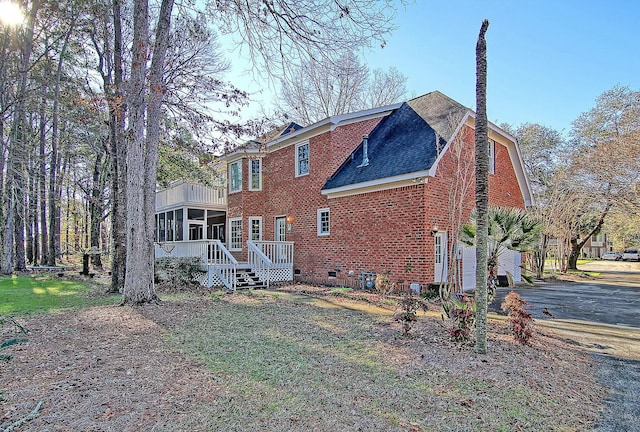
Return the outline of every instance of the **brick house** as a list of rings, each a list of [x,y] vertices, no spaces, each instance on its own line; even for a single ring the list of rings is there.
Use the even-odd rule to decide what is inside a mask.
[[[247,241],[286,241],[295,243],[293,262],[294,278],[300,281],[358,286],[367,273],[385,273],[393,281],[403,284],[426,284],[445,280],[452,271],[456,272],[459,286],[468,289],[474,284],[475,260],[473,250],[456,246],[454,234],[460,223],[466,221],[474,205],[473,162],[475,112],[436,91],[402,103],[328,118],[306,127],[291,124],[274,138],[245,145],[225,155],[228,177],[227,217],[226,221],[227,247],[238,261],[246,261],[248,252]],[[533,198],[515,139],[497,126],[489,124],[490,163],[489,196],[491,205],[524,208],[532,204]],[[515,253],[501,258],[500,268],[519,278],[519,255]]]

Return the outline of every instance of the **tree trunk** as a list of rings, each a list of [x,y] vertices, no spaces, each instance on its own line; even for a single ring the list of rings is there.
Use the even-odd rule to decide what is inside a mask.
[[[570,241],[571,249],[568,257],[567,264],[567,270],[577,270],[577,260],[578,262],[580,252],[584,243],[578,241],[578,238],[571,238]]]
[[[93,173],[92,182],[92,189],[89,204],[90,226],[90,245],[91,249],[100,250],[100,227],[103,217],[102,195],[103,191],[101,180],[101,171],[103,163],[103,152],[98,152],[96,156]],[[94,253],[91,258],[92,264],[95,268],[102,269],[101,253]]]
[[[13,164],[13,189],[15,210],[14,211],[14,251],[15,255],[14,268],[18,271],[26,271],[25,242],[25,223],[26,197],[25,188],[27,187],[26,180],[26,172],[25,163],[27,142],[24,130],[26,126],[26,117],[24,111],[21,114],[22,119],[18,120],[19,130],[15,143],[22,148],[14,152],[16,159]]]
[[[536,268],[536,279],[542,280],[544,277],[545,264],[548,246],[548,239],[549,241],[548,235],[544,234],[543,233],[541,245],[538,251],[535,252],[534,257],[535,264]]]
[[[130,141],[127,146],[127,268],[125,283],[124,304],[138,304],[158,301],[154,285],[154,228],[155,194],[161,111],[164,93],[163,70],[168,43],[173,0],[163,0],[160,9],[153,53],[149,74],[148,103],[144,101],[145,89],[145,64],[148,42],[148,5],[146,0],[135,1],[134,18],[134,43],[132,53],[131,87],[133,92],[128,105],[130,116]],[[146,113],[146,129],[144,123]]]
[[[477,310],[476,315],[476,351],[481,354],[487,354],[487,290],[488,276],[487,272],[488,264],[488,187],[489,156],[488,141],[488,125],[486,107],[487,68],[485,35],[490,21],[484,19],[479,34],[476,49],[476,66],[477,70],[476,95],[475,143],[476,183],[475,195],[477,214],[477,222],[476,271],[476,282],[475,297]]]
[[[48,264],[48,248],[47,244],[48,238],[47,215],[47,199],[46,176],[46,99],[44,96],[41,103],[39,141],[39,153],[39,206],[40,228],[40,246],[41,256],[40,263],[44,265]],[[43,91],[46,95],[46,87]]]
[[[25,180],[24,164],[27,145],[25,128],[27,128],[26,115],[27,86],[30,60],[33,46],[33,39],[35,20],[40,5],[37,1],[32,4],[22,46],[22,56],[20,64],[19,81],[11,136],[9,141],[8,168],[7,181],[13,181],[9,188],[11,208],[7,216],[4,247],[5,259],[2,260],[2,272],[8,274],[12,272],[12,267],[18,270],[26,270],[24,243]],[[9,227],[13,228],[9,233]]]
[[[28,191],[27,195],[28,199],[28,204],[26,210],[26,259],[29,264],[35,264],[36,260],[35,254],[37,251],[37,245],[36,247],[37,239],[36,232],[34,228],[36,218],[37,208],[35,205],[37,204],[36,181],[36,176],[29,176],[28,181]],[[34,164],[33,158],[29,157],[29,167],[28,172],[33,172]]]
[[[146,67],[149,50],[149,13],[147,0],[134,0],[134,29],[129,93],[127,101],[129,125],[127,135],[126,170],[127,186],[126,221],[127,233],[127,247],[125,284],[123,300],[123,304],[139,304],[157,301],[154,284],[153,271],[153,260],[149,253],[153,244],[149,240],[147,223],[145,198],[146,186],[146,146],[148,142],[145,138],[145,131],[151,123],[151,119],[147,119],[146,126],[147,102]]]
[[[597,222],[590,232],[581,240],[577,237],[572,237],[570,241],[571,247],[570,256],[569,254],[567,269],[570,270],[577,270],[577,261],[579,258],[580,253],[582,249],[586,243],[594,234],[600,230],[604,223],[606,217],[608,213],[612,206],[612,202],[607,202]]]
[[[114,39],[114,81],[113,86],[115,93],[109,102],[110,116],[110,136],[112,167],[112,250],[112,277],[109,291],[113,293],[118,292],[124,292],[126,268],[126,150],[124,136],[126,106],[122,101],[123,91],[122,40],[121,13],[121,0],[113,0]]]
[[[50,219],[49,228],[50,230],[48,260],[48,265],[52,266],[56,266],[56,258],[60,251],[59,239],[60,239],[60,198],[61,184],[60,179],[57,178],[59,161],[58,146],[59,142],[59,113],[60,91],[60,82],[64,56],[67,48],[69,39],[75,26],[75,18],[70,24],[69,28],[66,33],[64,42],[59,55],[58,63],[56,72],[53,103],[52,118],[52,126],[51,149],[49,200],[49,215]]]

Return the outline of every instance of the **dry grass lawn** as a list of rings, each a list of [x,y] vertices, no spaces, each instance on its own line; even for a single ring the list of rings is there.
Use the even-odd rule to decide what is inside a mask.
[[[421,316],[410,337],[403,337],[400,325],[392,320],[391,311],[372,306],[377,297],[353,299],[353,295],[303,286],[290,286],[274,292],[257,291],[223,295],[171,295],[161,305],[136,308],[105,306],[18,320],[30,331],[28,343],[11,347],[12,360],[0,363],[0,429],[29,414],[39,401],[44,401],[36,417],[15,430],[44,431],[431,431],[581,431],[593,428],[606,390],[595,383],[589,354],[548,334],[537,333],[532,345],[522,346],[509,337],[502,321],[491,322],[490,354],[476,355],[472,346],[450,343],[445,327],[435,313]],[[4,324],[2,336],[13,330]]]

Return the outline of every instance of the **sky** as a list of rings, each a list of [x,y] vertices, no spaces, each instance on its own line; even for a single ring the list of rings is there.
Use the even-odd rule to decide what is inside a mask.
[[[475,110],[475,47],[482,19],[491,21],[486,35],[488,68],[487,111],[489,120],[497,124],[506,123],[516,126],[525,123],[538,123],[568,135],[573,121],[582,113],[594,107],[597,96],[617,85],[628,86],[635,90],[640,90],[640,2],[634,0],[584,1],[568,0],[466,0],[447,1],[417,0],[412,4],[399,8],[395,22],[397,29],[388,37],[385,49],[375,48],[362,53],[370,69],[396,67],[407,79],[408,96],[413,97],[437,90]],[[271,95],[267,92],[255,98],[267,105]],[[252,89],[260,87],[260,83],[250,83]]]

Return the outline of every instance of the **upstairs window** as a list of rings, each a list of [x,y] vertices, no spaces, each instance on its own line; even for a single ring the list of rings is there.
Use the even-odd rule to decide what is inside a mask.
[[[241,160],[229,163],[229,193],[237,192],[242,190],[242,161]]]
[[[256,191],[262,189],[262,159],[253,159],[249,161],[249,169],[250,173],[249,182],[249,190]]]
[[[496,145],[494,140],[489,140],[489,174],[495,174],[495,145]]]
[[[328,236],[330,233],[330,210],[327,208],[323,209],[319,209],[317,212],[317,232],[318,236]]]
[[[296,145],[296,177],[299,176],[305,175],[309,173],[309,141]]]

